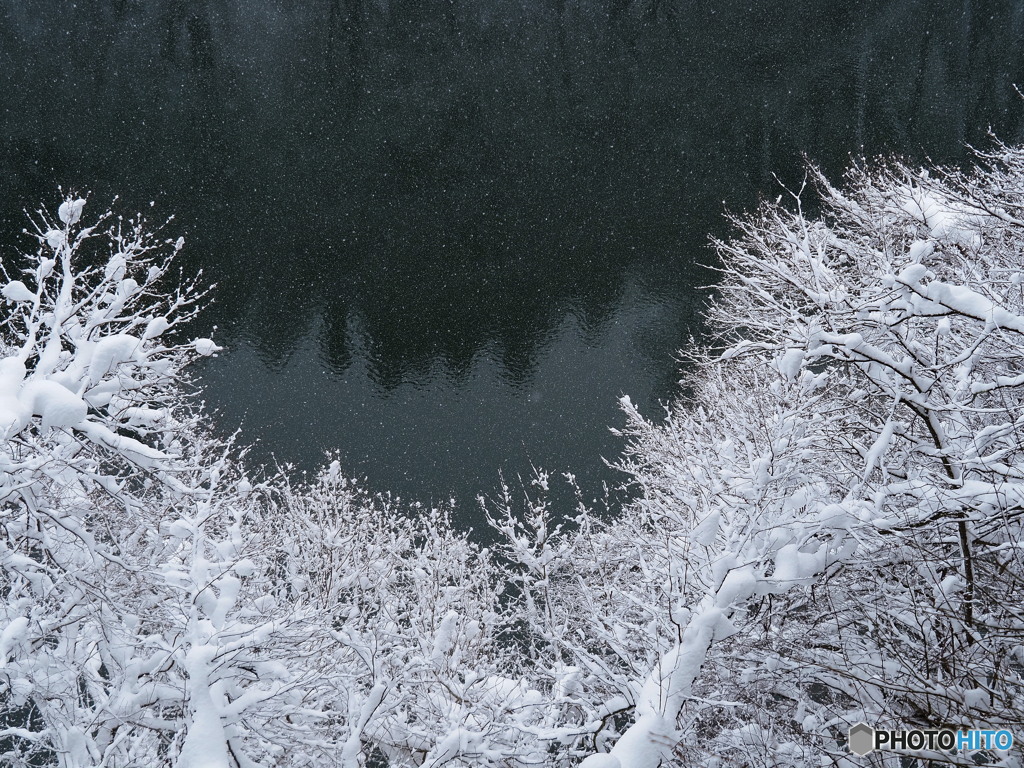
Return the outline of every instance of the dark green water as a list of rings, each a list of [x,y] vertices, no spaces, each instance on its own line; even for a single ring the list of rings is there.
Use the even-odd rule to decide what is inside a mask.
[[[412,0],[88,0],[0,0],[0,252],[11,257],[24,208],[56,200],[56,184],[90,191],[94,211],[119,194],[128,213],[144,206],[157,221],[174,212],[173,230],[188,237],[184,266],[218,282],[217,302],[205,319],[227,351],[202,369],[208,402],[225,432],[241,427],[257,457],[313,468],[328,448],[337,448],[349,473],[367,477],[368,487],[426,501],[458,498],[464,524],[480,526],[472,497],[537,465],[577,474],[589,498],[617,477],[604,463],[622,448],[607,428],[621,423],[616,399],[626,393],[651,417],[679,386],[674,353],[700,331],[701,285],[713,281],[708,235],[725,235],[724,209],[742,210],[780,192],[773,175],[797,183],[804,154],[837,177],[854,154],[900,153],[912,158],[962,163],[965,143],[983,143],[989,126],[1007,141],[1022,141],[1022,103],[1011,84],[1024,82],[1024,4],[1007,2],[782,2]]]

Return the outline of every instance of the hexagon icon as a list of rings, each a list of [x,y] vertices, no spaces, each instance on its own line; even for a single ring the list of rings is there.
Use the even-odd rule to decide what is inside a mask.
[[[870,726],[863,722],[859,722],[848,730],[848,745],[851,752],[860,756],[865,755],[874,750],[874,729]]]

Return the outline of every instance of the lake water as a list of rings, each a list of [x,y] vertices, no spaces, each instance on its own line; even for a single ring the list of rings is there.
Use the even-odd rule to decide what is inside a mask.
[[[539,467],[575,474],[589,499],[620,478],[607,465],[623,448],[608,427],[622,424],[616,401],[625,393],[654,419],[680,386],[675,352],[701,333],[702,286],[714,281],[708,236],[729,233],[722,213],[754,206],[800,178],[804,154],[837,178],[853,155],[889,153],[958,164],[991,126],[1005,141],[1024,141],[1024,108],[1012,85],[1024,82],[1024,4],[1017,2],[696,2],[692,0],[519,0],[79,0],[0,0],[0,247],[5,261],[15,252],[24,209],[57,202],[56,185],[90,191],[94,211],[119,194],[125,212],[144,208],[155,222],[175,213],[172,232],[188,239],[182,266],[217,283],[216,302],[201,324],[227,349],[201,369],[208,404],[224,432],[240,428],[256,459],[313,469],[330,448],[370,488],[429,503],[456,498],[462,525],[481,527],[473,497]]]

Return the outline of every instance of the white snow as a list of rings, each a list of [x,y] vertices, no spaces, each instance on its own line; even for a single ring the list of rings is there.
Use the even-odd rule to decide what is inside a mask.
[[[120,252],[111,256],[104,268],[104,273],[106,278],[111,281],[119,281],[123,279],[126,271],[127,260],[125,254]]]
[[[774,559],[775,569],[772,575],[772,579],[787,586],[806,580],[815,576],[820,572],[823,565],[820,551],[810,552],[801,552],[798,544],[790,544],[779,549]]]
[[[56,382],[45,380],[28,382],[22,389],[21,398],[29,407],[33,415],[41,416],[43,428],[64,428],[77,426],[85,420],[88,409],[86,403],[78,396]]]
[[[143,335],[143,339],[148,340],[158,337],[168,329],[170,325],[166,317],[156,317],[149,321]]]
[[[8,656],[15,644],[19,643],[25,634],[29,626],[29,621],[27,617],[19,616],[12,620],[0,633],[0,670],[4,667],[8,660]]]
[[[431,655],[431,660],[435,663],[441,663],[444,657],[451,652],[454,646],[455,634],[459,619],[459,615],[456,611],[451,610],[444,616],[437,629],[435,634],[433,647]]]
[[[21,360],[15,357],[9,357],[0,360],[0,435],[6,433],[8,437],[19,432],[28,422],[31,416],[31,409],[19,397],[27,370]]]
[[[193,346],[200,355],[205,356],[211,356],[222,350],[222,347],[218,346],[209,338],[198,338],[193,341]]]
[[[785,378],[792,381],[798,378],[805,355],[804,351],[799,348],[791,347],[784,352],[777,362],[778,369]]]
[[[58,210],[58,215],[61,221],[69,225],[75,224],[80,220],[86,201],[80,198],[73,200],[67,200],[61,204]]]
[[[910,261],[914,262],[918,262],[930,256],[934,251],[934,242],[930,240],[917,240],[911,244],[908,250],[907,255]]]
[[[897,278],[899,282],[911,285],[916,284],[924,278],[929,269],[923,264],[919,263],[912,263],[905,267],[899,274]]]
[[[132,360],[141,346],[141,340],[133,336],[125,334],[115,334],[104,338],[97,342],[92,352],[88,373],[90,383],[97,383],[120,364]]]
[[[34,301],[35,296],[22,281],[15,280],[6,284],[0,292],[8,300],[14,302],[29,302]]]
[[[579,763],[579,768],[621,768],[621,763],[617,757],[609,753],[597,753],[589,756]]]
[[[933,281],[924,286],[923,293],[926,298],[932,301],[969,317],[992,323],[996,326],[1024,333],[1024,318],[999,306],[990,299],[966,286],[955,285],[939,281]]]
[[[233,762],[229,757],[224,725],[211,690],[211,676],[219,649],[214,645],[197,645],[188,651],[185,660],[190,690],[189,698],[191,713],[189,724],[176,768],[231,768]]]
[[[63,231],[55,229],[50,229],[43,236],[49,246],[55,250],[60,248],[65,242],[65,235]]]

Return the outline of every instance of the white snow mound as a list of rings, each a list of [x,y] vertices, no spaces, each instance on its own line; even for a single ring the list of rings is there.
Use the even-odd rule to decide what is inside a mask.
[[[22,391],[22,401],[29,405],[32,414],[42,416],[42,427],[47,428],[62,428],[78,426],[87,416],[87,405],[81,398],[56,382],[45,380],[29,382]]]
[[[75,224],[80,220],[83,208],[86,203],[84,199],[79,198],[75,200],[67,200],[61,204],[58,210],[58,215],[61,221],[67,224]]]

